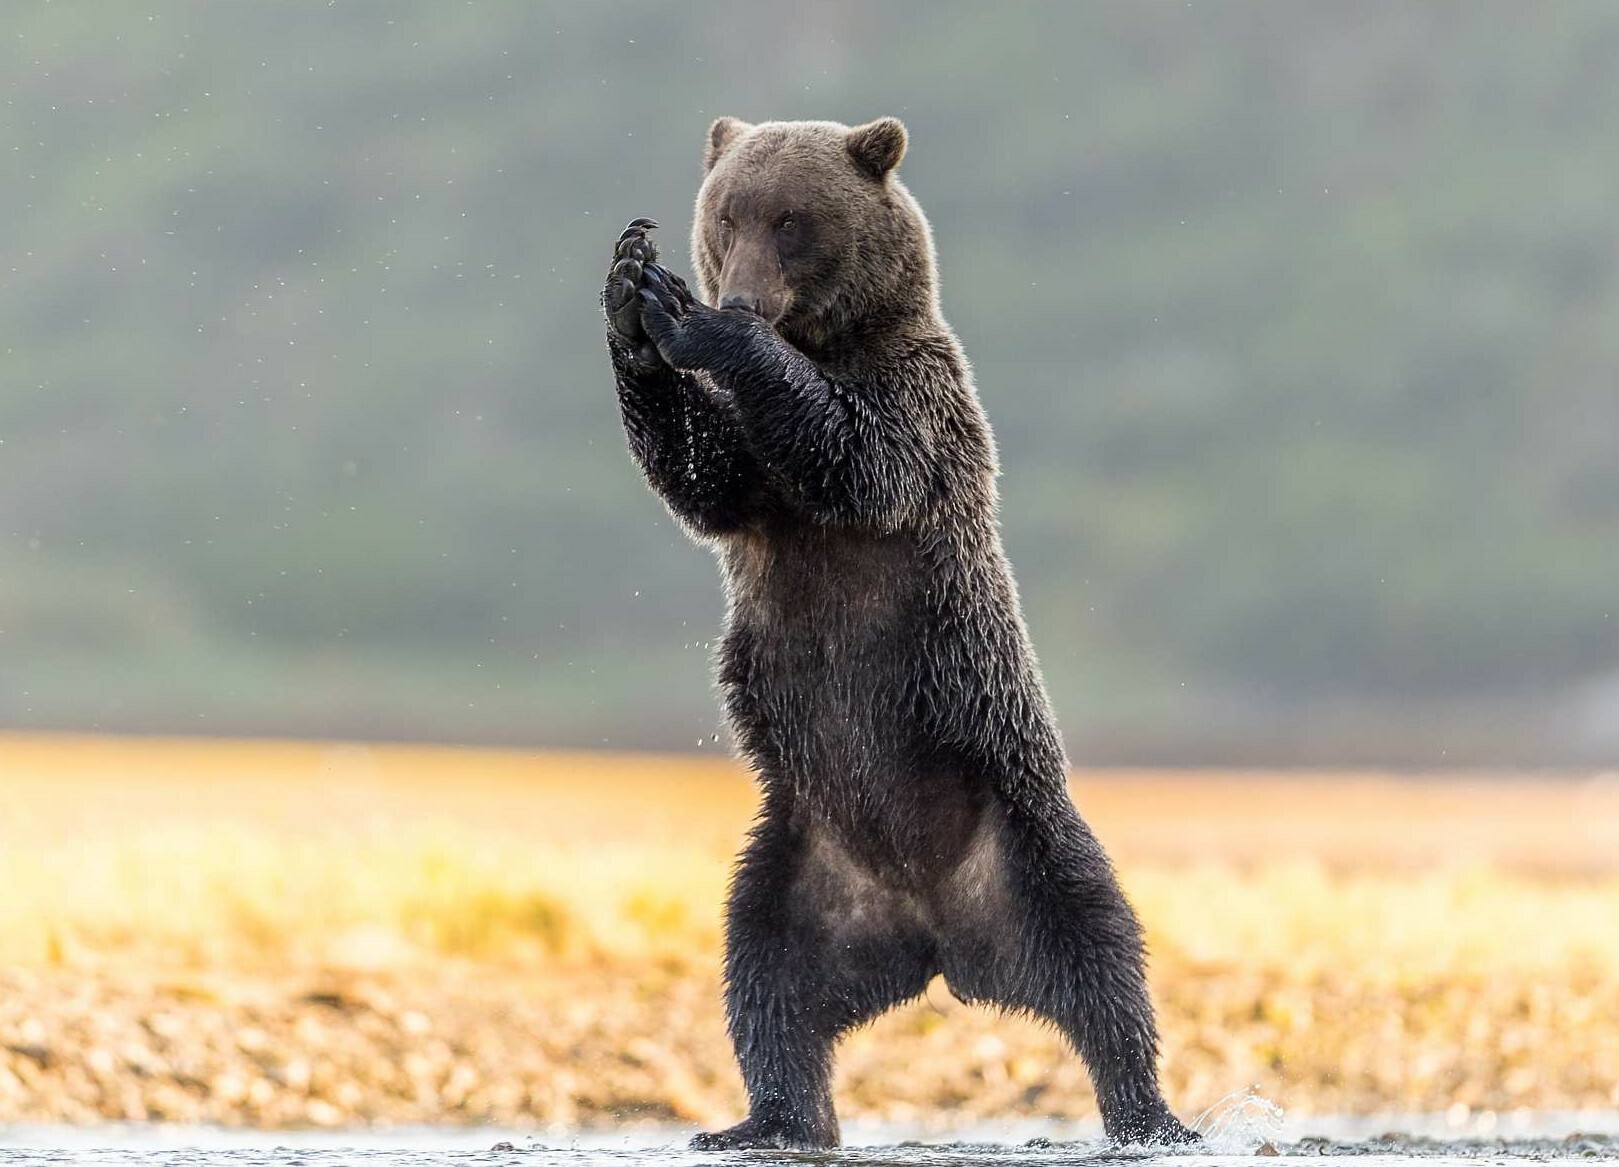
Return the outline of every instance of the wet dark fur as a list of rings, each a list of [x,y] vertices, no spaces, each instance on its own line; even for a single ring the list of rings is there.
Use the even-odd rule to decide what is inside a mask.
[[[997,532],[994,446],[960,345],[938,310],[927,221],[892,171],[905,147],[904,129],[890,118],[853,131],[830,123],[743,124],[723,118],[712,127],[692,249],[705,305],[656,263],[644,227],[626,230],[606,292],[608,338],[629,444],[649,481],[684,527],[717,551],[730,604],[719,669],[729,721],[763,788],[763,807],[736,872],[727,914],[726,1011],[752,1109],[745,1122],[694,1145],[828,1147],[839,1141],[830,1088],[833,1046],[840,1034],[919,994],[941,972],[955,995],[1049,1018],[1070,1038],[1090,1068],[1108,1134],[1121,1141],[1189,1138],[1161,1099],[1140,929],[1100,845],[1069,801],[1064,758]],[[773,323],[750,311],[707,307],[719,302],[773,306]]]

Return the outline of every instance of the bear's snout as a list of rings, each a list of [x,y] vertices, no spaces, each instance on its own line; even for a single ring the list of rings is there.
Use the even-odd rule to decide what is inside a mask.
[[[778,322],[790,307],[792,294],[782,271],[780,260],[774,248],[765,243],[746,240],[732,246],[721,273],[718,303],[719,308],[737,308],[755,313],[771,324]]]

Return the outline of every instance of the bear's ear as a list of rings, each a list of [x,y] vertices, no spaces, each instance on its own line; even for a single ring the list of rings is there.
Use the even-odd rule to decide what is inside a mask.
[[[899,164],[905,153],[908,139],[906,129],[897,118],[885,117],[850,130],[847,137],[847,149],[856,164],[871,177],[881,180]]]
[[[710,125],[704,155],[704,172],[710,171],[734,141],[751,129],[752,125],[732,117],[720,117]]]

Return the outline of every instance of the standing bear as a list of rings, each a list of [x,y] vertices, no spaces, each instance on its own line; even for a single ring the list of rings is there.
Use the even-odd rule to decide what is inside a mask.
[[[833,1048],[841,1034],[916,996],[940,973],[955,996],[1050,1020],[1085,1059],[1108,1135],[1120,1142],[1193,1140],[1167,1108],[1156,1080],[1157,1035],[1145,978],[1142,932],[1104,851],[1069,799],[1063,753],[997,530],[996,450],[960,344],[941,314],[928,220],[894,173],[908,145],[904,126],[891,117],[854,128],[827,122],[746,123],[723,117],[710,127],[691,243],[700,300],[659,263],[643,218],[621,236],[604,291],[607,337],[628,444],[650,484],[685,529],[717,552],[729,605],[717,672],[730,725],[762,788],[762,807],[735,872],[726,914],[726,1012],[751,1111],[737,1127],[696,1137],[694,1148],[830,1148],[840,1141],[831,1088]]]

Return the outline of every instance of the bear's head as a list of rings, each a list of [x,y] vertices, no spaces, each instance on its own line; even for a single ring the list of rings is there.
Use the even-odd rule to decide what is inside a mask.
[[[924,215],[894,173],[907,147],[907,132],[899,120],[887,117],[853,128],[832,122],[769,122],[751,125],[732,118],[719,118],[710,128],[704,159],[706,175],[698,196],[692,239],[693,263],[701,295],[709,305],[754,310],[800,347],[814,350],[856,333],[883,333],[937,317],[932,239]]]

